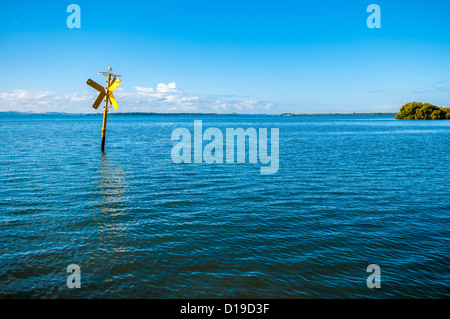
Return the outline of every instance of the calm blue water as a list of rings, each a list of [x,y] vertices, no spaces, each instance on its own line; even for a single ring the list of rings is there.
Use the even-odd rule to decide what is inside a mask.
[[[449,193],[450,121],[397,121],[390,117],[199,117],[166,116],[141,117],[109,116],[105,155],[100,152],[101,117],[40,116],[0,117],[0,297],[69,298],[354,298],[450,297],[449,223],[450,201]],[[173,164],[170,155],[174,142],[170,139],[173,129],[183,126],[193,131],[193,120],[203,120],[203,127],[217,127],[224,131],[226,127],[280,128],[280,169],[276,175],[260,175],[260,164]],[[66,267],[73,263],[81,266],[81,289],[68,289]],[[378,264],[381,268],[381,289],[369,289],[366,284],[368,264]]]

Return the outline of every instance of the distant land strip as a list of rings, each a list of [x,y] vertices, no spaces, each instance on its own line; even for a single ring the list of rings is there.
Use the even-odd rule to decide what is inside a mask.
[[[269,116],[273,117],[286,116],[286,117],[293,116],[395,116],[397,113],[298,113],[300,114],[294,113],[268,114],[263,113],[257,114],[250,114],[230,113],[226,114],[216,113],[150,113],[130,112],[125,113],[117,113],[121,116],[175,116],[236,116]],[[97,114],[86,114],[89,115],[103,115],[99,113]]]

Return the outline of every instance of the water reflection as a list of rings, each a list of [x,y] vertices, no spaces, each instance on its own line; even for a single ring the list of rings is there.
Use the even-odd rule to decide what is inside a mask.
[[[128,197],[127,191],[128,185],[126,182],[126,175],[120,165],[111,163],[105,153],[103,153],[98,172],[99,179],[98,184],[99,188],[98,197],[98,202],[94,209],[95,213],[94,218],[98,225],[98,230],[100,233],[100,249],[102,250],[118,252],[123,251],[123,246],[121,242],[128,225],[129,221],[124,213],[126,204]]]

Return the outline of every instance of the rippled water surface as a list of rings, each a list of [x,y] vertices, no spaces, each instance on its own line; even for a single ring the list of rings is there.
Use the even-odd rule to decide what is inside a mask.
[[[99,152],[101,116],[39,116],[0,116],[0,297],[67,298],[271,298],[450,297],[449,244],[450,121],[397,121],[390,117],[278,117],[110,116],[108,123],[106,154]],[[280,169],[275,175],[260,175],[260,164],[174,164],[171,159],[171,132],[178,127],[185,127],[193,132],[193,121],[202,119],[204,128],[217,127],[224,132],[227,127],[280,128]],[[366,284],[368,264],[378,264],[381,268],[381,289],[369,289]],[[68,289],[66,267],[77,263],[81,268],[81,289]]]

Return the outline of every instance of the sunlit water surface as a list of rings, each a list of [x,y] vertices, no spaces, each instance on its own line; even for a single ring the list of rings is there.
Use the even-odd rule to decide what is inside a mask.
[[[390,117],[287,117],[109,116],[105,155],[99,150],[101,120],[100,116],[0,116],[0,297],[67,298],[272,298],[449,297],[449,211],[450,121],[397,121]],[[216,127],[224,132],[227,127],[280,128],[280,169],[275,175],[260,175],[261,164],[176,164],[171,161],[172,130],[184,126],[193,132],[193,120],[203,120],[203,128]],[[366,284],[368,264],[378,264],[381,268],[381,289],[369,289]],[[81,289],[68,289],[66,267],[77,263],[81,268]]]

